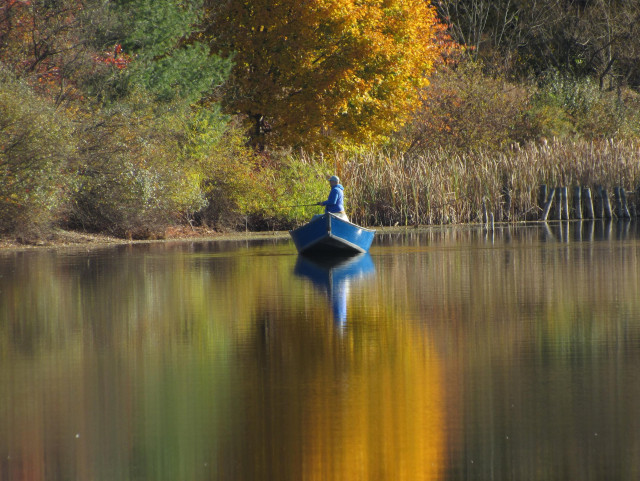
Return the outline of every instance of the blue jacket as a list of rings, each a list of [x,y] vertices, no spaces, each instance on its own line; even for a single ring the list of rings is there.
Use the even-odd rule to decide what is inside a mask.
[[[334,213],[343,212],[344,210],[343,193],[344,189],[342,185],[339,184],[332,188],[330,192],[327,200],[320,204],[325,206],[325,213]]]

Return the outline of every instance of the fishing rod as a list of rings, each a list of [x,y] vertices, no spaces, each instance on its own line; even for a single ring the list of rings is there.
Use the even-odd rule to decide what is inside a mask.
[[[315,203],[311,204],[294,205],[280,206],[282,208],[289,208],[304,207],[317,206],[322,205],[319,203]]]

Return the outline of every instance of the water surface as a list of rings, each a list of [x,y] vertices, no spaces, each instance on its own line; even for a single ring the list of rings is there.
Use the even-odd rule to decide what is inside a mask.
[[[337,480],[638,479],[640,472],[640,242],[636,225],[597,222],[500,227],[491,233],[479,228],[444,228],[378,235],[369,255],[331,264],[298,258],[290,241],[182,242],[115,247],[93,250],[12,252],[0,255],[0,480]]]

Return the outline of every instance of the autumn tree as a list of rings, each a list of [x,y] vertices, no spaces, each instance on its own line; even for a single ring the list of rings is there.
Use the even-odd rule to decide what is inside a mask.
[[[79,71],[90,67],[91,62],[81,30],[80,19],[84,11],[83,0],[59,0],[55,1],[37,0],[24,1],[14,0],[6,0],[0,3],[0,61],[20,77],[26,79],[38,92],[54,99],[57,104],[80,96],[76,83]]]
[[[406,121],[418,103],[419,92],[440,56],[444,43],[439,35],[444,30],[428,0],[313,0],[302,2],[294,0],[273,1],[267,0],[207,0],[207,30],[213,50],[233,59],[235,66],[223,95],[224,106],[229,113],[242,115],[248,120],[253,144],[261,149],[265,144],[320,147],[335,141],[343,143],[370,143],[379,141]]]

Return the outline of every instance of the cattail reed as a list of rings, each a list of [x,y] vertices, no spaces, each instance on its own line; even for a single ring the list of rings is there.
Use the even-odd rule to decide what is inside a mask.
[[[640,187],[640,142],[607,140],[596,142],[563,142],[557,141],[541,144],[532,144],[512,151],[500,153],[479,151],[463,153],[456,153],[444,150],[432,150],[409,154],[376,150],[372,150],[355,154],[336,154],[335,162],[346,185],[350,215],[355,222],[371,225],[418,225],[475,222],[482,220],[483,199],[488,211],[494,213],[496,218],[517,221],[537,219],[540,213],[538,197],[540,185],[575,187],[602,186],[611,192],[618,186],[629,192],[637,192]],[[508,197],[504,192],[508,185]]]

